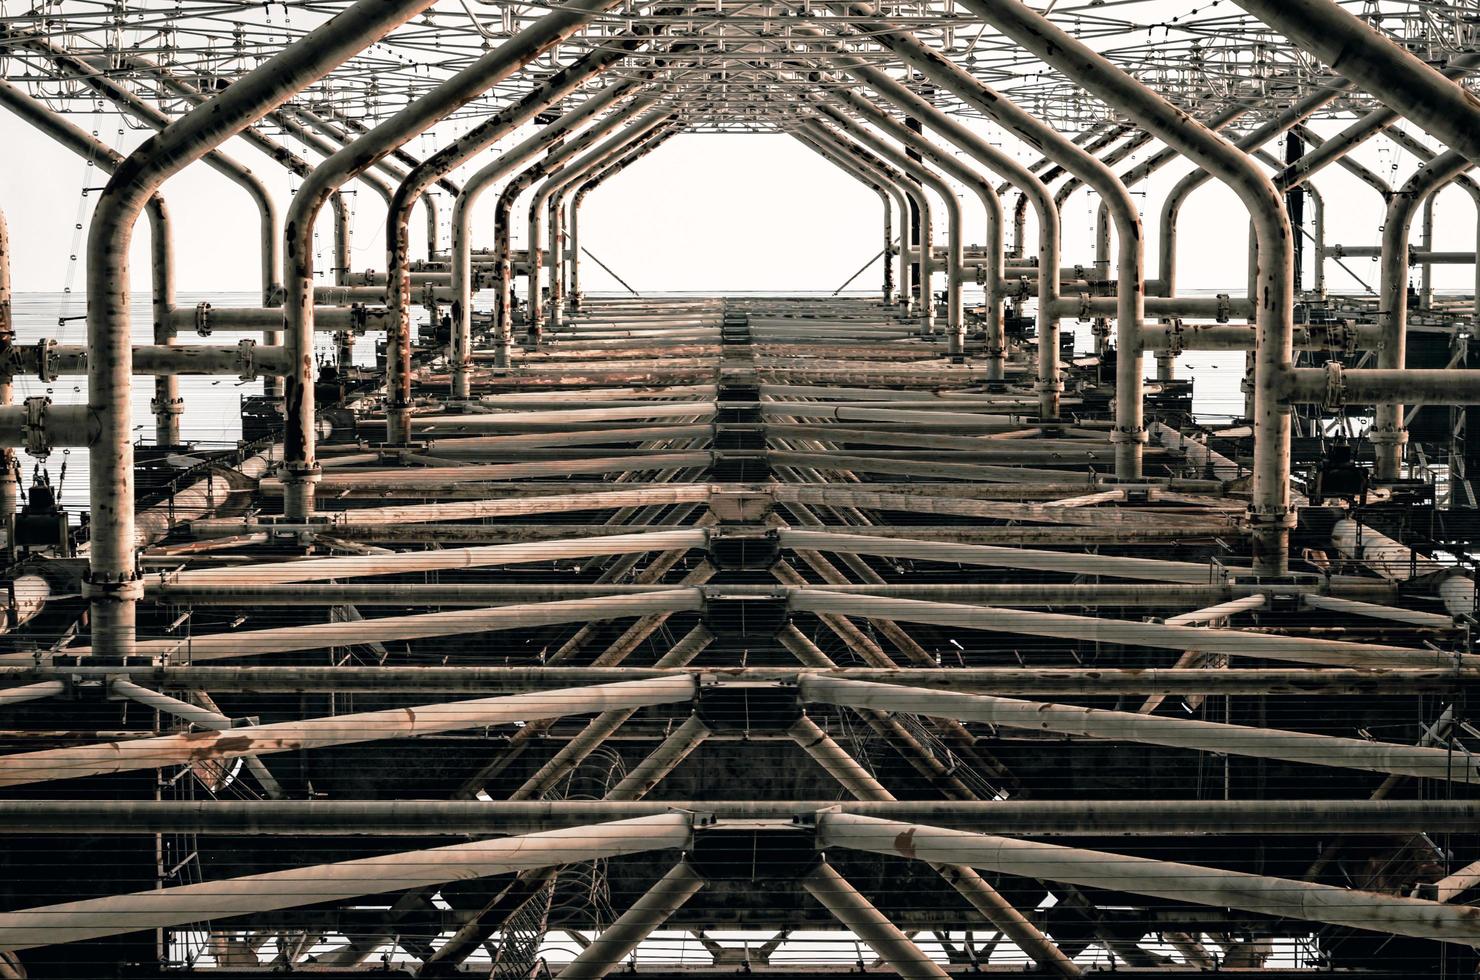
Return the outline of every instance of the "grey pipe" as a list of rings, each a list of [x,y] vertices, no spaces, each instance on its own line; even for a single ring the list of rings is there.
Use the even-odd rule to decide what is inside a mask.
[[[855,935],[904,980],[947,980],[951,975],[928,956],[907,936],[892,923],[829,864],[823,861],[801,879],[803,888],[834,915],[847,930]]]
[[[289,517],[304,518],[314,511],[314,489],[319,477],[316,450],[313,348],[312,233],[315,218],[333,190],[346,180],[364,172],[376,160],[472,100],[575,32],[612,0],[579,0],[543,17],[494,50],[488,52],[323,162],[298,190],[289,213],[284,275],[287,346],[292,353],[295,369],[286,379],[287,415],[284,474],[284,511]],[[428,0],[416,0],[416,13],[430,5]]]
[[[559,970],[557,976],[563,980],[599,980],[620,966],[622,961],[703,887],[704,881],[686,861],[682,861],[672,868],[604,930],[567,965]]]
[[[472,264],[471,223],[472,209],[484,191],[496,181],[527,161],[580,124],[608,107],[633,89],[634,83],[618,83],[588,98],[580,105],[568,111],[542,130],[499,156],[479,170],[467,181],[453,207],[451,236],[452,240],[451,277],[453,292],[453,312],[451,368],[452,397],[463,400],[469,396],[472,364]],[[506,343],[503,348],[503,366],[507,366],[508,349]],[[510,278],[513,273],[511,260]]]
[[[211,101],[183,115],[145,143],[120,164],[97,202],[87,243],[89,376],[88,407],[100,430],[90,449],[91,549],[86,591],[91,599],[93,644],[98,657],[128,657],[134,645],[135,603],[143,592],[134,564],[133,459],[129,405],[130,391],[128,246],[137,217],[162,181],[193,162],[426,6],[426,0],[360,0],[239,79]],[[294,347],[295,353],[312,350],[310,343]]]
[[[1141,473],[1142,450],[1145,440],[1140,328],[1143,317],[1144,250],[1139,216],[1134,202],[1115,174],[1099,160],[997,92],[990,89],[907,32],[893,29],[869,30],[869,37],[904,59],[906,63],[1035,146],[1045,147],[1049,156],[1095,189],[1113,208],[1119,241],[1117,330],[1120,341],[1116,382],[1116,417],[1112,440],[1117,446],[1116,475],[1119,479],[1138,479]],[[855,0],[835,6],[868,21],[883,19],[870,4]]]

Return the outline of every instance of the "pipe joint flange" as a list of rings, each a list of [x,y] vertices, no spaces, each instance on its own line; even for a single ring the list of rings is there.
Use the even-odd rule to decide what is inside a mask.
[[[181,396],[162,400],[157,398],[151,399],[151,411],[157,417],[183,416],[184,412],[184,400]]]
[[[986,269],[985,265],[977,265],[975,275],[975,285],[980,286],[985,286],[987,281],[986,274]]]
[[[1325,249],[1327,256],[1334,259],[1340,259],[1345,257],[1344,246],[1338,243],[1330,246]]]
[[[1050,380],[1052,381],[1041,380],[1036,382],[1033,386],[1034,391],[1041,394],[1056,394],[1061,393],[1067,389],[1062,379]]]
[[[1005,359],[1009,349],[1005,346],[995,346],[991,344],[987,344],[984,349],[984,354],[985,358],[990,360],[1001,359]]]
[[[54,339],[44,339],[37,342],[36,349],[36,371],[38,379],[45,383],[55,382],[60,376],[59,356],[57,352],[58,342]]]
[[[1144,427],[1132,427],[1117,425],[1110,432],[1110,443],[1115,444],[1146,444],[1150,440],[1147,431]]]
[[[1216,295],[1217,304],[1215,318],[1218,323],[1229,323],[1232,309],[1230,294],[1221,293]]]
[[[422,285],[422,306],[429,310],[435,310],[437,306],[437,301],[435,291],[435,284],[431,282],[424,282]]]
[[[28,455],[38,458],[44,458],[49,455],[52,447],[46,428],[46,422],[51,399],[46,396],[32,396],[26,398],[22,404],[24,415],[23,427],[24,447]]]
[[[1079,304],[1079,308],[1077,319],[1081,321],[1088,320],[1093,318],[1093,313],[1091,307],[1091,297],[1089,292],[1079,292],[1077,296]]]
[[[212,333],[210,322],[210,312],[213,306],[208,302],[201,302],[195,307],[194,316],[194,324],[196,333],[202,337],[209,337]]]
[[[1184,351],[1184,324],[1182,318],[1173,318],[1167,324],[1167,349],[1161,353],[1170,358],[1179,357]]]
[[[365,304],[356,302],[349,307],[349,332],[356,335],[363,334],[366,330],[368,322],[368,310]]]
[[[255,380],[259,375],[258,366],[255,359],[256,340],[248,338],[239,341],[237,345],[237,363],[240,369],[239,377],[243,382]]]
[[[1288,504],[1276,506],[1251,503],[1245,514],[1245,521],[1250,530],[1256,533],[1261,530],[1290,529],[1297,525],[1297,509]]]
[[[305,465],[299,462],[287,462],[282,468],[279,476],[280,482],[284,485],[316,485],[322,480],[322,470],[317,462],[309,465]]]
[[[82,588],[82,595],[91,601],[137,602],[143,600],[145,592],[145,583],[136,570],[115,574],[103,573],[90,569],[83,575]]]
[[[1346,403],[1346,388],[1344,380],[1344,372],[1341,362],[1333,360],[1325,362],[1325,383],[1323,399],[1323,407],[1330,409],[1342,408]]]
[[[1094,278],[1088,272],[1084,266],[1077,264],[1073,268],[1073,279],[1080,281],[1088,280]]]

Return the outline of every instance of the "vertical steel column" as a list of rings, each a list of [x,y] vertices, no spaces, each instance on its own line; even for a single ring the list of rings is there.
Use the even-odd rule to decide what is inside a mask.
[[[105,660],[130,656],[135,642],[135,603],[143,595],[134,557],[133,455],[130,412],[132,354],[129,329],[129,244],[137,217],[162,182],[429,5],[429,0],[360,0],[239,79],[210,102],[185,114],[150,139],[120,164],[97,201],[87,241],[88,409],[98,429],[90,448],[91,554],[84,589],[90,600],[93,657]],[[311,336],[302,356],[308,369],[312,367]]]
[[[1250,512],[1255,569],[1262,574],[1283,575],[1287,569],[1289,533],[1295,519],[1290,504],[1290,420],[1288,407],[1280,404],[1277,389],[1292,365],[1293,305],[1291,229],[1280,193],[1260,167],[1248,156],[1017,0],[963,0],[967,8],[1113,107],[1120,110],[1231,187],[1249,210],[1258,240],[1258,295],[1254,474]]]
[[[562,186],[551,198],[552,218],[551,250],[552,284],[551,323],[558,327],[564,310],[578,310],[580,302],[574,294],[579,285],[578,273],[577,208],[576,201],[608,179],[644,157],[682,130],[678,124],[672,123],[660,127],[640,138],[610,163],[576,185],[573,179]],[[567,213],[570,219],[568,239],[565,233]],[[568,195],[572,202],[568,210],[564,202]],[[567,289],[567,276],[571,283]]]
[[[930,260],[929,249],[922,250],[925,260],[923,264],[912,261],[911,251],[906,238],[912,207],[924,217],[924,223],[928,228],[930,207],[928,199],[922,187],[910,179],[893,165],[879,158],[855,141],[818,122],[803,123],[803,130],[869,169],[886,174],[898,181],[896,185],[906,203],[901,216],[899,264],[900,278],[899,284],[901,307],[909,315],[934,318],[931,309],[915,310],[908,305],[911,299],[919,290],[912,279],[917,273],[928,278]]]
[[[578,140],[552,153],[547,162],[547,169],[529,204],[527,219],[528,276],[527,281],[527,327],[533,340],[538,341],[544,325],[544,313],[542,289],[544,261],[542,216],[547,202],[564,186],[608,161],[671,117],[670,110],[657,110],[634,123],[630,128],[613,136],[578,160],[556,169],[557,158],[562,161],[590,144]],[[650,98],[638,101],[644,108],[655,100]]]
[[[558,972],[561,980],[598,980],[619,967],[622,961],[703,887],[704,881],[685,860],[671,869],[609,926],[605,929],[570,963]]]
[[[915,115],[986,168],[1005,178],[1021,191],[1021,200],[1032,203],[1038,223],[1038,241],[1037,322],[1039,343],[1037,388],[1040,402],[1040,416],[1046,419],[1058,418],[1063,383],[1059,376],[1059,317],[1052,311],[1059,296],[1060,261],[1059,252],[1059,213],[1042,181],[1015,160],[880,71],[861,63],[847,68],[849,73],[868,83],[879,95],[899,108]],[[987,344],[989,359],[994,346],[1006,348],[1005,336],[993,337],[989,330]]]
[[[1401,369],[1405,367],[1406,351],[1409,236],[1413,219],[1422,200],[1472,167],[1469,158],[1450,149],[1436,157],[1410,179],[1391,198],[1384,218],[1380,265],[1379,305],[1377,320],[1382,337],[1378,352],[1378,369]],[[1400,479],[1407,440],[1403,404],[1379,404],[1375,406],[1375,421],[1367,434],[1376,452],[1375,474],[1380,480]]]
[[[917,151],[927,161],[966,186],[978,197],[984,209],[986,234],[983,245],[987,258],[985,279],[988,347],[986,354],[986,380],[1000,383],[1005,377],[1006,350],[1002,335],[1003,215],[1000,199],[985,178],[908,127],[901,124],[857,93],[844,87],[828,93],[900,143]],[[949,354],[964,356],[965,330],[962,279],[965,274],[963,245],[964,237],[959,204],[955,208],[950,250],[948,289],[948,318]],[[955,193],[946,187],[953,200]]]
[[[827,909],[851,932],[861,940],[893,970],[906,980],[943,980],[951,975],[927,955],[834,869],[824,861],[820,863],[800,881],[805,890]]]
[[[579,212],[585,198],[607,180],[648,155],[682,130],[675,127],[666,128],[644,143],[633,149],[616,162],[584,182],[572,197],[568,209],[569,246],[568,275],[568,307],[573,312],[579,312],[582,301],[579,276],[580,258]],[[885,196],[886,210],[889,202]]]
[[[455,295],[452,335],[452,396],[463,400],[468,397],[471,366],[471,327],[473,282],[471,232],[472,209],[484,191],[495,182],[543,150],[572,129],[599,113],[636,88],[636,82],[624,82],[610,87],[592,96],[535,134],[481,168],[466,183],[454,204],[452,215],[451,285]],[[504,345],[502,366],[507,366],[508,349]]]
[[[963,217],[960,201],[951,187],[935,172],[860,124],[857,120],[833,106],[818,102],[813,106],[850,136],[935,193],[945,206],[948,242],[945,266],[948,288],[947,314],[948,352],[959,355],[964,348],[964,311],[961,299],[960,271],[963,266],[964,242]],[[923,333],[934,333],[934,307],[931,280],[935,265],[932,212],[927,204],[919,207],[921,235],[918,261],[922,279],[921,294],[926,304],[921,323]],[[923,203],[925,196],[923,192],[918,196]]]
[[[112,175],[122,162],[123,156],[11,84],[0,79],[0,104],[73,153],[93,161],[101,172]],[[163,197],[155,193],[146,204],[150,233],[152,317],[154,344],[165,345],[172,343],[175,335],[171,315],[175,303],[171,225]],[[182,410],[177,376],[162,375],[154,378],[155,394],[152,404],[156,421],[156,441],[161,445],[176,445],[180,442],[179,419]]]
[[[387,351],[388,438],[391,443],[405,443],[410,436],[411,364],[411,340],[410,214],[417,201],[429,201],[425,192],[448,174],[590,80],[613,65],[639,46],[646,36],[632,36],[586,56],[551,76],[529,93],[487,119],[407,173],[388,202],[386,225],[387,265],[387,306],[396,345]],[[454,282],[455,292],[451,310],[454,337],[459,332],[456,326],[464,317],[460,283]],[[453,351],[456,363],[460,352]]]
[[[316,450],[313,344],[313,277],[312,236],[315,219],[335,187],[362,173],[396,147],[473,100],[545,52],[552,50],[616,0],[576,0],[550,13],[479,58],[323,162],[299,188],[288,215],[284,270],[286,341],[294,371],[286,379],[287,420],[284,444],[284,515],[302,520],[313,513],[315,488],[319,478]],[[391,320],[387,348],[395,350],[402,341],[400,320]],[[420,10],[431,4],[422,0]]]
[[[872,5],[856,0],[830,5],[866,21],[855,28],[904,60],[907,65],[956,94],[962,100],[1044,151],[1066,170],[1087,182],[1112,208],[1118,235],[1117,330],[1119,345],[1116,382],[1116,419],[1112,439],[1116,446],[1116,477],[1125,480],[1140,479],[1145,439],[1140,329],[1144,311],[1144,245],[1137,207],[1118,177],[1101,161],[999,93],[981,84],[976,78],[905,31],[892,29]]]
[[[613,130],[624,126],[615,136],[603,143],[582,161],[616,153],[667,119],[663,112],[652,113],[627,126],[633,116],[651,106],[656,98],[648,96],[636,99],[591,127],[572,141],[551,149],[545,158],[510,180],[500,195],[495,208],[495,250],[499,260],[496,287],[498,293],[495,335],[496,365],[507,366],[512,337],[514,299],[511,218],[514,205],[519,196],[538,181],[561,172],[567,160]],[[538,299],[540,255],[535,241],[531,239],[526,250],[527,275],[532,279],[529,294]],[[539,311],[532,303],[526,310],[526,329],[532,338],[537,338],[540,330]],[[530,214],[538,214],[537,200],[531,203]],[[539,224],[537,220],[530,224],[537,238]]]
[[[832,135],[824,133],[820,135],[804,124],[794,135],[846,170],[865,182],[873,181],[884,187],[892,197],[900,215],[901,238],[899,248],[894,250],[894,235],[890,236],[889,246],[893,254],[886,256],[886,264],[897,264],[895,299],[900,309],[907,314],[909,291],[907,283],[910,274],[907,251],[902,236],[910,207],[903,186],[903,176],[874,158],[874,162],[868,162],[839,148]]]

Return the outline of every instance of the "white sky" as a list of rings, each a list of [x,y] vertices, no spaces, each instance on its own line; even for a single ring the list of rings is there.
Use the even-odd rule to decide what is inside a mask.
[[[677,137],[591,194],[583,211],[584,244],[639,290],[832,290],[881,248],[881,215],[878,197],[787,136],[689,135]],[[0,116],[0,138],[7,149],[7,165],[0,174],[0,200],[12,237],[14,288],[18,291],[55,291],[70,282],[82,288],[81,246],[92,201],[80,189],[103,184],[103,176],[14,118]],[[163,190],[175,221],[177,277],[180,291],[256,291],[258,284],[257,215],[245,193],[200,163],[169,181]],[[1178,282],[1183,289],[1240,289],[1245,276],[1246,218],[1232,194],[1211,183],[1195,194],[1183,213]],[[1373,191],[1334,167],[1317,178],[1328,199],[1328,243],[1376,244],[1384,207]],[[363,187],[355,196],[353,266],[384,270],[383,204]],[[1469,250],[1475,243],[1476,213],[1464,193],[1451,190],[1440,199],[1437,248]],[[1062,220],[1065,264],[1091,261],[1095,199],[1082,190],[1067,203]],[[1138,196],[1146,219],[1147,276],[1156,276],[1156,212],[1163,194],[1186,170],[1186,164],[1169,166]],[[285,211],[291,188],[285,171],[238,139],[224,148],[268,183]],[[1358,158],[1384,175],[1404,180],[1413,170],[1414,158],[1380,139],[1362,149]],[[128,128],[119,139],[117,116],[83,116],[73,120],[124,150],[137,145],[145,134]],[[147,223],[140,222],[132,268],[135,289],[147,289]],[[475,246],[490,246],[493,193],[487,193],[476,213]],[[1470,287],[1473,273],[1466,267],[1440,267],[1439,287]],[[591,291],[618,287],[589,261],[583,269],[584,286]],[[968,241],[980,241],[984,221],[979,206],[967,195]],[[1356,288],[1333,263],[1327,267],[1331,289]],[[1357,273],[1375,284],[1375,262],[1346,260]],[[424,237],[419,212],[413,219],[413,255],[420,255]],[[875,268],[856,283],[872,289],[881,279]],[[428,137],[408,145],[414,152],[439,145]],[[320,238],[327,248],[331,231],[325,219]],[[944,243],[944,225],[937,218],[937,242]],[[1338,124],[1324,122],[1317,128],[1329,134]],[[457,134],[445,126],[441,140]]]

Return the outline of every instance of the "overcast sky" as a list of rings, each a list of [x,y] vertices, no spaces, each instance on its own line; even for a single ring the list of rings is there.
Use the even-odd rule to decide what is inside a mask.
[[[881,215],[878,197],[787,136],[692,135],[678,137],[592,194],[583,210],[583,244],[639,290],[832,290],[881,248]],[[92,202],[82,189],[102,185],[105,177],[17,120],[3,115],[0,128],[8,162],[0,173],[0,200],[12,238],[14,288],[19,291],[51,291],[84,284],[81,253]],[[169,181],[163,189],[175,221],[177,274],[180,291],[255,291],[258,287],[258,214],[242,190],[199,163]],[[1246,216],[1231,193],[1214,183],[1199,190],[1183,213],[1179,266],[1181,288],[1240,290],[1245,278]],[[1376,192],[1333,167],[1317,180],[1328,198],[1328,242],[1376,244],[1384,208]],[[356,183],[353,267],[384,269],[383,203]],[[1065,264],[1092,261],[1093,196],[1082,190],[1067,203],[1062,220]],[[1441,199],[1437,247],[1469,250],[1475,243],[1476,211],[1464,193],[1451,190]],[[1156,212],[1166,191],[1188,168],[1174,164],[1136,195],[1146,218],[1147,276],[1156,276]],[[291,187],[284,170],[238,139],[224,148],[268,183],[285,211]],[[1381,139],[1362,149],[1359,160],[1399,182],[1413,172],[1414,158]],[[146,135],[126,127],[120,137],[118,117],[84,115],[73,120],[124,151],[135,147]],[[135,289],[147,289],[147,223],[140,221],[132,269]],[[488,193],[475,216],[475,245],[490,246],[493,193]],[[455,136],[463,127],[447,125],[407,147],[426,151]],[[967,195],[968,241],[980,241],[984,224],[981,208]],[[1470,287],[1471,270],[1447,266],[1440,271],[1439,286]],[[595,264],[587,263],[582,275],[587,289],[618,288]],[[1327,268],[1332,289],[1359,288],[1333,264]],[[1375,285],[1376,263],[1347,260],[1357,274]],[[1031,153],[987,128],[1003,146],[1028,160]],[[424,251],[420,216],[414,222],[413,255]],[[857,283],[873,289],[881,276],[872,268]],[[331,233],[326,219],[319,238],[327,248]],[[945,227],[937,220],[938,242],[944,243]]]

